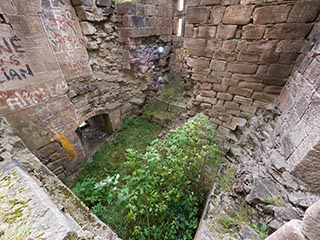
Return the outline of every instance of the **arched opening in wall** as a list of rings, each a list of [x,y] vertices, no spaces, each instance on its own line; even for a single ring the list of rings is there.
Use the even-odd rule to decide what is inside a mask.
[[[104,142],[108,136],[112,135],[112,125],[108,114],[101,114],[92,117],[81,123],[77,129],[76,128],[76,133],[80,139],[87,156],[91,156]]]

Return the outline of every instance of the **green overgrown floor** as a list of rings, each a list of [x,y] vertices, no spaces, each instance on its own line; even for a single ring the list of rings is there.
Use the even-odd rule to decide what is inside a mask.
[[[154,139],[156,139],[163,128],[157,123],[152,123],[146,119],[135,116],[130,116],[125,119],[123,123],[112,140],[105,143],[99,149],[93,156],[91,161],[85,163],[81,168],[77,174],[76,178],[71,182],[80,182],[89,177],[94,177],[97,179],[102,179],[108,175],[112,175],[113,172],[117,170],[118,172],[121,165],[125,160],[126,153],[126,149],[130,148],[135,149],[139,151],[143,151]]]

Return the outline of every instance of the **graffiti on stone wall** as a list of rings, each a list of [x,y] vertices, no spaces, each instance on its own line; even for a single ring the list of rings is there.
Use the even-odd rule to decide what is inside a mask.
[[[68,73],[72,74],[85,72],[88,67],[88,60],[84,56],[83,51],[85,51],[86,44],[86,40],[82,36],[81,30],[76,18],[75,13],[68,9],[66,5],[62,5],[58,0],[43,0],[42,21],[45,27],[47,33],[48,39],[51,45],[53,50],[58,57],[58,61],[64,73]]]
[[[60,82],[53,86],[45,85],[40,88],[30,90],[22,89],[9,90],[5,91],[0,91],[0,108],[8,108],[12,110],[17,110],[26,108],[34,106],[44,102],[51,98],[64,94],[68,88],[67,84],[64,82]]]
[[[16,36],[10,37],[2,37],[0,41],[0,69],[2,76],[0,79],[0,84],[7,81],[16,80],[24,80],[29,76],[33,76],[33,72],[30,65],[21,63],[21,59],[22,55],[25,51],[20,43],[21,39]]]
[[[74,24],[74,20],[72,20],[72,16],[70,12],[69,14],[61,15],[53,18],[49,18],[45,20],[49,40],[54,49],[57,53],[61,52],[66,53],[67,56],[72,56],[74,51],[79,48],[86,46],[86,41],[82,38],[77,36],[77,33]]]
[[[64,150],[65,150],[67,158],[70,160],[74,159],[77,155],[77,153],[69,139],[64,135],[66,134],[60,133],[55,133],[53,138],[50,140],[55,141],[59,141]]]
[[[185,62],[187,55],[188,57],[189,51],[188,49],[178,48],[180,49],[176,49],[175,54],[175,60],[174,65],[172,70],[175,72],[181,72],[185,66]]]

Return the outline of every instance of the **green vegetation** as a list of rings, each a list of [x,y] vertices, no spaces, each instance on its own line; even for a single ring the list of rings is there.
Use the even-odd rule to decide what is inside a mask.
[[[221,190],[225,192],[229,191],[230,193],[232,190],[232,188],[235,182],[235,173],[237,169],[235,166],[225,169],[222,170],[221,174],[218,175],[216,179],[217,187]]]
[[[139,151],[143,151],[153,140],[157,138],[158,134],[161,132],[162,128],[160,125],[152,123],[145,119],[139,118],[135,116],[128,116],[123,122],[120,128],[118,129],[117,134],[111,141],[105,143],[96,153],[93,157],[93,160],[85,163],[81,169],[76,182],[81,182],[86,178],[94,176],[98,180],[102,180],[105,176],[114,174],[120,171],[122,167],[122,163],[126,161],[126,149],[129,148],[135,149]]]
[[[274,195],[270,194],[268,197],[263,200],[265,203],[277,206],[284,206],[285,204],[285,202],[281,195]]]
[[[182,126],[170,131],[169,135],[164,139],[154,140],[143,152],[143,147],[139,145],[129,148],[124,142],[128,140],[123,134],[129,126],[132,119],[127,120],[117,136],[117,143],[113,142],[112,147],[117,148],[128,148],[126,157],[121,155],[117,160],[109,148],[98,153],[88,169],[84,170],[85,176],[72,190],[89,206],[94,213],[110,226],[124,239],[162,239],[192,239],[198,224],[199,218],[208,191],[212,185],[218,164],[219,152],[215,144],[214,131],[207,118],[199,115]],[[149,133],[141,133],[140,141],[144,141]],[[136,130],[131,126],[130,136]],[[109,160],[117,163],[110,167]]]
[[[252,226],[254,231],[255,231],[260,235],[258,236],[262,239],[264,239],[268,236],[267,231],[267,225],[265,224],[253,224]]]

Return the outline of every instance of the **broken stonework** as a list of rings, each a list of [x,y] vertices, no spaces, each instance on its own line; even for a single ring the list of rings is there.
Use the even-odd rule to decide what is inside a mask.
[[[286,224],[277,231],[267,238],[265,239],[268,240],[307,240],[303,234],[301,224],[302,226],[302,221],[298,220],[291,220],[290,222]]]
[[[302,226],[303,232],[308,239],[311,240],[315,240],[320,239],[320,230],[319,232],[320,224],[320,201],[318,201],[310,207],[307,210],[303,219],[303,223]]]
[[[259,203],[267,203],[269,199],[273,197],[280,196],[280,194],[276,187],[275,183],[269,179],[262,179],[258,178],[254,180],[254,182],[253,186],[249,195],[247,195],[246,200],[249,204],[255,205]]]
[[[74,238],[81,239],[104,240],[108,239],[113,240],[119,239],[114,232],[94,215],[90,211],[60,180],[30,152],[7,124],[0,120],[0,153],[2,161],[0,161],[0,207],[1,211],[0,220],[0,236],[6,239],[17,239],[22,236],[25,239],[41,237],[47,239],[51,239],[62,240],[72,236]]]

